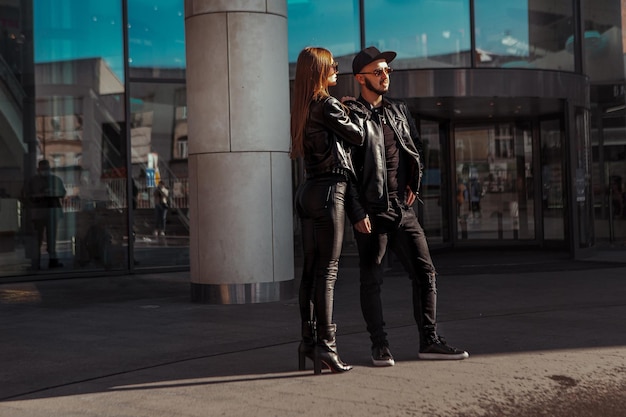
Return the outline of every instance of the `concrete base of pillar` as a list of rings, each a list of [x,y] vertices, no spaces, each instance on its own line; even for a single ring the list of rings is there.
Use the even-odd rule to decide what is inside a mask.
[[[191,302],[211,304],[244,304],[283,301],[294,297],[295,291],[294,280],[270,282],[235,284],[207,284],[191,283]]]

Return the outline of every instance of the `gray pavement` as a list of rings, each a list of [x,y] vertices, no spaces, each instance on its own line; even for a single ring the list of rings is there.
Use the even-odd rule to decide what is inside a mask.
[[[358,303],[358,270],[352,257],[344,257],[337,286],[335,320],[338,325],[338,343],[342,358],[354,366],[352,372],[314,376],[309,362],[307,371],[297,371],[298,313],[296,298],[281,302],[246,305],[207,305],[190,303],[189,273],[170,273],[19,283],[0,285],[0,417],[38,417],[111,416],[120,417],[225,416],[466,416],[626,416],[626,250],[605,251],[586,261],[573,261],[559,252],[525,251],[433,253],[439,272],[439,330],[451,345],[470,351],[470,358],[463,361],[421,361],[417,359],[417,332],[411,315],[409,280],[395,263],[384,284],[384,303],[390,343],[397,366],[377,369],[370,364],[369,340],[363,324]]]

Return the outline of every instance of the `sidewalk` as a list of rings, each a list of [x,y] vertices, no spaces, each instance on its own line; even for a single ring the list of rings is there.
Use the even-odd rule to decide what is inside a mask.
[[[439,272],[439,330],[451,345],[470,351],[469,360],[436,362],[417,360],[417,335],[411,312],[409,282],[396,264],[383,285],[386,321],[396,367],[375,368],[370,365],[369,341],[359,310],[358,271],[352,258],[344,260],[336,290],[335,320],[338,324],[338,341],[341,357],[355,368],[346,374],[314,376],[309,362],[307,372],[296,371],[299,334],[297,298],[282,302],[246,305],[207,305],[190,303],[188,273],[141,275],[0,285],[0,417],[45,417],[104,416],[127,417],[218,416],[464,416],[624,416],[626,399],[626,258],[624,250],[577,263],[557,253],[517,251],[479,257],[479,253],[433,254]]]

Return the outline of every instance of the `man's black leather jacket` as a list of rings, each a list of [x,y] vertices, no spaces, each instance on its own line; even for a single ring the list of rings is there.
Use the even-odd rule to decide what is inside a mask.
[[[385,212],[391,208],[387,188],[387,174],[384,137],[382,128],[376,119],[372,119],[371,105],[360,96],[358,102],[348,101],[344,103],[350,110],[355,109],[362,114],[365,106],[365,141],[363,146],[355,149],[352,157],[357,176],[357,184],[359,196],[359,202],[369,214],[373,214]],[[409,176],[409,186],[413,192],[417,194],[421,183],[423,167],[421,161],[419,151],[416,145],[421,145],[417,128],[407,106],[403,101],[384,98],[383,103],[384,116],[393,129],[401,147],[410,158],[412,169]]]
[[[311,102],[304,134],[304,156],[306,175],[308,179],[321,175],[332,173],[342,173],[352,180],[356,180],[356,174],[353,166],[351,154],[351,145],[361,146],[364,140],[363,115],[364,109],[358,106],[354,107],[362,114],[359,118],[354,112],[350,112],[335,98],[330,96],[322,100]]]

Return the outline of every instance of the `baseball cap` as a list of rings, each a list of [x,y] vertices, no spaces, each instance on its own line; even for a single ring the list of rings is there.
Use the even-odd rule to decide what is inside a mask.
[[[384,59],[388,64],[396,58],[397,53],[392,51],[380,52],[376,47],[372,46],[361,50],[354,58],[352,64],[352,69],[354,75],[358,74],[365,66],[377,60]]]

